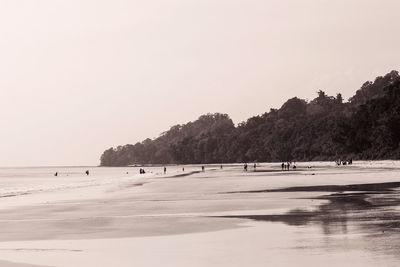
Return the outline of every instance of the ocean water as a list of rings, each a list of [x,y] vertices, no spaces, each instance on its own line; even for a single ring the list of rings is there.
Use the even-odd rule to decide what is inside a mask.
[[[134,181],[140,178],[148,178],[164,174],[164,166],[151,167],[97,167],[93,166],[81,167],[68,167],[62,166],[60,167],[0,167],[0,197],[5,197],[38,192],[95,186],[101,185]],[[201,165],[177,165],[175,166],[166,166],[167,172],[165,175],[174,175],[183,173],[183,167],[185,172],[197,171],[201,170]],[[143,168],[146,172],[144,175],[139,173],[140,168]],[[215,168],[215,165],[208,165],[207,168]],[[84,172],[89,171],[89,176]],[[54,176],[57,171],[58,175]]]
[[[93,166],[85,167],[63,167],[0,167],[0,197],[4,197],[29,193],[61,189],[87,187],[114,183],[118,183],[157,176],[164,175],[163,166],[149,167],[97,167]],[[298,170],[304,170],[310,167],[315,169],[335,167],[338,172],[343,168],[356,168],[362,170],[368,171],[372,169],[400,169],[400,161],[389,160],[385,161],[355,161],[352,166],[335,166],[335,162],[300,162],[296,163]],[[179,174],[186,172],[200,171],[202,165],[177,165],[173,166],[166,166],[167,170],[167,176]],[[257,163],[257,168],[267,170],[280,170],[280,163]],[[239,170],[243,168],[243,164],[222,164],[225,170]],[[221,164],[210,164],[204,165],[207,170],[218,170]],[[139,174],[139,168],[145,168],[146,174]],[[253,170],[253,163],[249,163],[249,170]],[[88,177],[85,173],[86,169],[91,173]],[[53,175],[57,172],[58,176]]]
[[[139,175],[139,168],[133,167],[118,168],[114,167],[15,167],[11,168],[3,167],[0,170],[0,197],[5,197],[30,193],[63,189],[84,187],[102,185],[106,184],[138,179],[140,177],[149,177],[158,173],[159,169],[153,168],[143,175]],[[88,177],[86,174],[86,170],[90,173]],[[57,172],[58,176],[53,175]]]

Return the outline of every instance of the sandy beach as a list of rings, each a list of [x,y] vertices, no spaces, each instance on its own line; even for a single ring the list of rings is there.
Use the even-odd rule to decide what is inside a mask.
[[[260,163],[255,171],[252,166],[244,173],[242,165],[206,166],[204,173],[199,166],[188,166],[168,167],[167,173],[163,175],[161,167],[148,168],[148,173],[141,176],[133,169],[93,168],[90,176],[66,175],[68,168],[58,178],[42,175],[40,179],[3,177],[0,204],[0,266],[251,266],[352,266],[400,266],[400,208],[399,187],[400,162],[392,161],[356,162],[350,166],[336,166],[331,162],[299,163],[296,171],[281,171],[279,164]]]

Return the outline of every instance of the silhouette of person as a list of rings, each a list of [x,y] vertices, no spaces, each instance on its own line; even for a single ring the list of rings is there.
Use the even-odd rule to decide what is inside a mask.
[[[58,172],[57,171],[54,175],[54,176],[58,176]]]
[[[85,170],[87,171],[85,172],[88,177],[89,175],[89,170]]]
[[[282,171],[283,171],[285,167],[285,165],[283,161],[281,165]]]
[[[255,171],[256,171],[256,167],[257,167],[255,162],[253,166],[254,170]]]
[[[246,162],[244,165],[244,171],[247,171],[248,166]]]
[[[222,170],[223,169],[223,165],[220,165],[220,169]]]
[[[165,166],[164,168],[164,174],[166,174],[166,170],[167,170]]]
[[[182,169],[183,173],[185,170],[184,166]]]
[[[205,169],[204,165],[201,167],[203,172],[205,171]]]

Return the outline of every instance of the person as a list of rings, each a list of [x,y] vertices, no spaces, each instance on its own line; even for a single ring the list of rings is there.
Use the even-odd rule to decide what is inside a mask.
[[[247,171],[248,166],[246,162],[244,165],[244,171]]]
[[[287,171],[291,170],[290,169],[290,162],[287,162]]]
[[[283,161],[281,165],[282,171],[283,171],[285,167],[285,165]]]
[[[142,174],[142,168],[140,168],[139,171],[140,174]]]
[[[256,171],[256,167],[257,167],[255,162],[253,166],[254,170],[255,171]]]
[[[184,166],[182,169],[183,173],[185,170]]]
[[[85,172],[88,177],[89,175],[89,170],[85,170],[87,171]]]
[[[205,169],[204,164],[201,168],[204,173]]]
[[[223,165],[220,165],[220,169],[222,170],[223,169]]]
[[[164,168],[164,174],[166,174],[166,170],[167,170],[165,166]]]
[[[57,177],[58,176],[58,172],[57,172],[53,175]]]

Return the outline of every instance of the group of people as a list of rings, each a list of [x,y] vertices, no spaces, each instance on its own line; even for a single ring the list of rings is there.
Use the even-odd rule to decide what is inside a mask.
[[[289,171],[292,165],[292,169],[295,170],[296,168],[296,164],[291,162],[282,162],[281,167],[283,172],[284,170]],[[337,165],[337,166],[344,165],[352,165],[352,158],[348,159],[343,160],[339,159],[335,161]],[[246,163],[243,165],[244,171],[248,171],[248,164]],[[140,174],[144,174],[146,173],[144,169],[142,168],[140,168],[139,172]],[[205,171],[205,167],[203,164],[201,167],[201,171],[203,172]],[[256,171],[257,165],[255,162],[253,166],[254,170],[255,171]],[[90,174],[89,170],[86,170],[85,173],[88,177]],[[167,168],[165,167],[163,169],[165,175],[167,171]],[[55,172],[54,176],[58,176],[59,172]],[[220,165],[220,169],[222,170],[223,169],[223,165]],[[182,169],[183,173],[185,170],[184,166]]]
[[[246,163],[244,163],[244,171],[248,171],[248,164]],[[257,165],[255,162],[253,166],[254,171],[256,171]],[[221,168],[222,170],[222,166],[221,164]]]
[[[352,165],[352,158],[348,159],[347,161],[347,159],[343,160],[339,159],[336,161],[337,166],[344,165]]]
[[[281,167],[283,172],[285,170],[289,171],[292,164],[293,164],[293,165],[292,169],[295,170],[297,168],[295,163],[289,162],[282,162]]]

